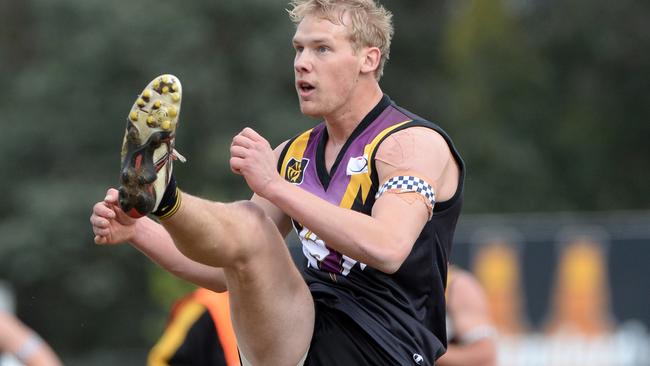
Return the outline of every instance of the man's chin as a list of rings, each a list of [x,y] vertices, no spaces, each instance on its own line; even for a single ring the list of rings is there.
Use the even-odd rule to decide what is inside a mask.
[[[319,119],[323,116],[322,112],[317,110],[313,108],[310,108],[301,104],[300,109],[302,114],[306,116]]]

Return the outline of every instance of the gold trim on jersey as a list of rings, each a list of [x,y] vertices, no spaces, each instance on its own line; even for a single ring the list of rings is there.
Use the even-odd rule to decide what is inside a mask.
[[[340,202],[339,206],[345,208],[352,208],[354,202],[360,191],[361,191],[361,195],[362,203],[365,203],[372,185],[372,164],[368,160],[368,171],[363,174],[355,174],[350,177],[350,181]],[[387,134],[413,120],[408,120],[403,122],[393,125],[381,131],[370,143],[365,146],[363,155],[365,159],[370,159],[380,143]]]
[[[297,161],[297,162],[301,162],[305,152],[311,133],[313,129],[310,129],[297,137],[291,142],[287,150],[284,155],[281,167],[280,175],[285,178],[287,177],[287,170],[289,166],[289,162],[293,159]],[[306,166],[299,165],[299,169],[304,169]],[[302,175],[303,171],[299,171],[300,175]]]
[[[192,326],[207,309],[202,305],[194,300],[184,305],[177,315],[176,314],[168,326],[162,337],[149,353],[148,358],[148,365],[153,366],[162,366],[167,365],[174,355],[182,345],[189,331]]]

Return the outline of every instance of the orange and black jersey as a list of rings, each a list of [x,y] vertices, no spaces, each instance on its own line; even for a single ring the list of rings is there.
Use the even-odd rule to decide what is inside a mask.
[[[332,249],[308,228],[294,220],[294,227],[303,245],[303,252],[308,262],[303,274],[317,303],[344,313],[352,319],[399,364],[431,365],[444,351],[446,345],[444,292],[448,259],[456,223],[461,210],[464,172],[464,164],[448,135],[439,127],[396,105],[385,95],[378,104],[359,124],[340,151],[330,171],[325,168],[324,150],[328,137],[324,123],[291,139],[282,152],[278,164],[279,172],[286,180],[335,205],[370,215],[379,185],[374,158],[378,148],[385,138],[400,130],[419,126],[433,129],[445,139],[461,171],[457,192],[450,200],[435,205],[432,218],[425,226],[401,268],[393,274],[386,274]]]
[[[187,366],[191,365],[232,366],[240,365],[240,361],[234,333],[230,318],[228,293],[218,293],[205,289],[199,288],[175,303],[170,316],[169,322],[161,338],[151,350],[148,356],[148,366]]]

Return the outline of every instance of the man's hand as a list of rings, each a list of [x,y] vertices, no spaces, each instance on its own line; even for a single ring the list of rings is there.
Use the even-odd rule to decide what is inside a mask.
[[[268,141],[251,128],[246,128],[234,137],[230,150],[231,154],[230,164],[232,172],[244,176],[248,185],[254,192],[260,196],[265,197],[270,183],[282,180],[276,169],[277,159]]]
[[[92,225],[93,232],[95,235],[94,240],[96,244],[116,244],[125,242],[131,240],[135,234],[135,224],[136,220],[126,215],[119,206],[118,201],[118,191],[113,188],[109,188],[103,201],[99,202],[94,205],[90,221]]]

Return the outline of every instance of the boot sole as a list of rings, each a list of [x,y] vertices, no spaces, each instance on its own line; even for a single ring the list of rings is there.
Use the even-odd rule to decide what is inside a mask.
[[[161,75],[150,82],[135,101],[127,118],[126,129],[122,150],[122,160],[120,174],[119,203],[123,211],[133,218],[142,217],[155,210],[157,206],[171,175],[171,156],[180,107],[182,91],[180,81],[174,75]],[[165,174],[159,178],[160,173]]]

